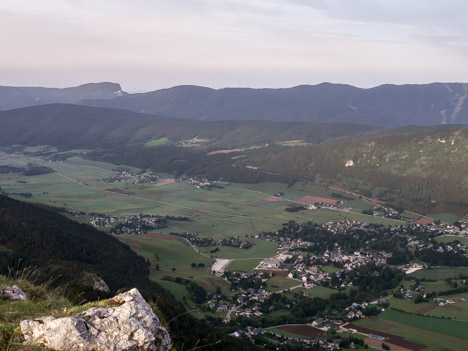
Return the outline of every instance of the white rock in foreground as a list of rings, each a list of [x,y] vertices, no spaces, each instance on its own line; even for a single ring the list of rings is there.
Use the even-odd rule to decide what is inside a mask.
[[[53,350],[78,350],[83,351],[100,350],[163,351],[171,350],[171,340],[168,332],[162,325],[150,306],[143,298],[137,289],[133,289],[127,292],[118,295],[108,301],[111,307],[96,307],[70,317],[59,318],[47,317],[36,320],[26,320],[21,322],[20,326],[25,339],[25,343],[30,344],[42,345]]]
[[[0,296],[5,296],[11,301],[24,301],[28,300],[24,292],[16,285],[12,285],[14,286],[8,286],[0,290]]]

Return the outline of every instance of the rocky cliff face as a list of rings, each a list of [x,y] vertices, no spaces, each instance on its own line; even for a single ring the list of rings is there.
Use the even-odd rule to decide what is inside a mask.
[[[108,301],[108,307],[95,307],[81,313],[62,318],[46,317],[35,320],[26,320],[21,322],[20,326],[25,339],[25,343],[44,346],[54,350],[75,350],[84,351],[99,350],[166,351],[170,350],[172,346],[169,334],[153,311],[151,307],[143,298],[137,289],[133,289],[127,292],[118,295]]]

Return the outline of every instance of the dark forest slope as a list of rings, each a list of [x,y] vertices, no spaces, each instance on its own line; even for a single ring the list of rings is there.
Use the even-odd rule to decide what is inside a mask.
[[[148,140],[166,137],[173,141],[177,141],[196,137],[209,139],[209,144],[227,147],[275,142],[300,139],[310,143],[317,143],[336,138],[358,138],[364,135],[381,132],[382,128],[373,126],[341,123],[320,124],[316,123],[291,122],[251,121],[204,121],[173,119],[135,113],[130,111],[65,104],[52,104],[5,111],[0,113],[0,145],[4,146],[13,144],[34,145],[46,144],[66,148],[82,148],[109,147],[125,144],[143,144]]]
[[[90,226],[71,221],[53,210],[22,202],[0,195],[0,245],[15,254],[26,259],[34,265],[53,268],[68,278],[79,275],[83,271],[94,273],[103,278],[112,290],[116,290],[123,287],[131,287],[138,281],[146,278],[149,271],[146,262],[126,245],[114,238]]]
[[[285,89],[264,89],[228,88],[216,90],[197,86],[180,86],[146,93],[123,96],[112,100],[82,100],[83,105],[118,108],[168,117],[208,120],[262,120],[357,123],[378,125],[388,127],[404,125],[468,124],[468,84],[456,83],[436,83],[421,85],[384,85],[368,89],[361,89],[348,85],[324,83],[314,86],[306,85]]]

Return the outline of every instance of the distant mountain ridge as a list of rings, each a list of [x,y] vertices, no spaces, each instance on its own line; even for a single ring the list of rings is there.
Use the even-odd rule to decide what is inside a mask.
[[[181,86],[144,93],[127,95],[110,100],[94,100],[86,99],[80,102],[86,105],[100,107],[111,107],[167,117],[172,117],[207,120],[264,120],[287,121],[330,122],[361,123],[389,127],[410,125],[468,124],[468,83],[436,83],[420,85],[382,85],[374,88],[366,89],[340,84],[323,83],[318,85],[305,85],[284,89],[225,88],[217,90],[196,86]]]
[[[388,84],[366,89],[343,84],[322,83],[317,85],[303,85],[290,88],[277,89],[226,88],[218,90],[204,87],[185,85],[143,93],[127,94],[118,83],[88,83],[77,87],[60,89],[54,88],[18,87],[0,86],[0,110],[6,110],[53,103],[66,103],[79,104],[97,107],[108,107],[171,118],[206,120],[256,120],[285,121],[355,123],[388,127],[412,125],[468,124],[468,83],[443,83],[395,85]]]
[[[25,87],[0,86],[0,110],[8,110],[18,108],[54,103],[76,103],[84,99],[111,99],[121,95],[127,94],[121,90],[121,86],[116,83],[103,82],[101,83],[90,83],[81,85],[76,87],[64,88]]]

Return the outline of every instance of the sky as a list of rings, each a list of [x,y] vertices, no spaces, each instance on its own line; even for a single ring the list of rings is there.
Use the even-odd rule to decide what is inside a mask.
[[[0,85],[66,87],[91,82],[109,81],[120,83],[125,91],[146,91],[186,84],[200,85],[215,88],[230,87],[277,88],[325,82],[344,83],[366,88],[388,83],[395,84],[442,82],[468,82],[468,1],[464,0],[131,0],[1,0],[0,5]]]

